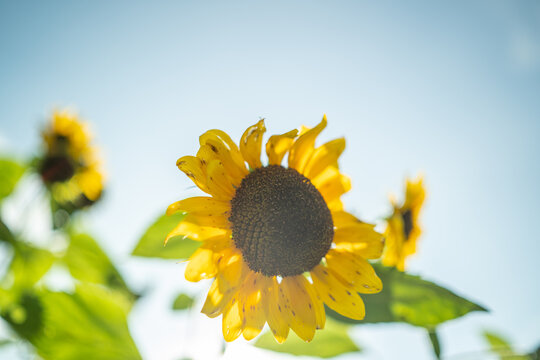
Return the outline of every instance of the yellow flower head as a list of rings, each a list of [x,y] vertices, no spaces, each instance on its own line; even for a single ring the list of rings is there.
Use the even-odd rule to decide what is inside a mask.
[[[39,172],[45,184],[49,186],[56,201],[61,204],[68,204],[76,209],[92,204],[100,198],[103,188],[103,175],[100,169],[100,165],[96,155],[96,149],[90,145],[90,137],[85,125],[78,120],[77,116],[67,111],[54,111],[49,125],[42,134],[45,147],[45,153],[39,164]]]
[[[382,262],[384,265],[397,267],[400,271],[404,271],[405,267],[405,259],[416,252],[416,243],[421,233],[421,229],[419,225],[419,214],[425,198],[425,190],[422,177],[418,177],[415,182],[407,179],[405,195],[405,200],[402,206],[397,205],[395,201],[391,199],[392,204],[394,209],[392,215],[386,219],[387,225],[385,232],[386,244]]]
[[[222,316],[222,328],[225,341],[232,341],[242,334],[247,341],[256,337],[267,322],[277,342],[281,343],[287,338],[290,328],[305,341],[311,341],[316,330],[325,326],[325,305],[343,315],[353,319],[363,319],[365,315],[364,303],[358,293],[376,293],[382,289],[382,283],[366,259],[380,258],[383,247],[382,235],[374,231],[374,225],[362,222],[344,210],[339,197],[351,189],[350,179],[339,172],[338,159],[345,147],[345,141],[342,137],[315,148],[315,139],[327,125],[326,115],[317,126],[270,137],[266,143],[268,166],[261,163],[261,150],[265,128],[263,120],[246,129],[238,147],[225,132],[218,130],[206,131],[200,138],[200,148],[196,156],[185,156],[178,159],[177,165],[201,190],[210,195],[185,199],[170,205],[166,213],[185,212],[185,217],[167,237],[185,236],[201,242],[201,246],[190,258],[185,271],[186,280],[193,281],[214,278],[202,311],[210,317]],[[288,166],[280,165],[288,153]]]

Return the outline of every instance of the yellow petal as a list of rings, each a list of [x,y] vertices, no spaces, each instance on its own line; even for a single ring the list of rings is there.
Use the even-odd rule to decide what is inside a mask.
[[[329,166],[336,166],[338,162],[338,159],[344,150],[345,148],[345,138],[339,138],[326,143],[314,150],[313,154],[309,162],[306,167],[304,172],[308,178],[313,178],[320,174],[323,170]]]
[[[243,278],[249,273],[249,269],[245,263],[239,250],[234,249],[223,250],[223,257],[219,260],[218,265],[219,271],[219,275],[228,285],[233,287],[238,286]]]
[[[261,150],[263,135],[266,130],[264,123],[264,118],[256,124],[247,128],[242,137],[240,141],[240,150],[244,158],[252,169],[260,168],[262,165],[260,158],[261,156]]]
[[[382,291],[382,283],[376,274],[373,268],[366,260],[359,256],[352,253],[331,249],[326,255],[328,268],[339,275],[347,284],[351,288],[360,293],[376,293]]]
[[[204,248],[198,248],[193,254],[190,258],[185,271],[185,276],[186,280],[193,282],[197,282],[203,279],[208,279],[214,277],[216,274],[218,269],[217,268],[216,261],[219,255],[215,253],[210,249]]]
[[[189,239],[197,241],[201,241],[218,236],[224,235],[228,232],[227,230],[218,228],[203,226],[193,223],[184,221],[180,221],[180,222],[167,236],[165,240],[165,244],[172,238],[178,236],[182,236]]]
[[[298,131],[296,129],[280,135],[274,135],[269,138],[266,144],[266,151],[269,161],[269,165],[280,165],[285,155],[289,150],[293,143],[297,135]]]
[[[214,160],[218,160],[222,162],[226,173],[230,180],[235,186],[239,186],[242,178],[246,176],[248,172],[243,163],[242,167],[238,166],[232,158],[231,154],[227,147],[221,142],[209,139],[206,144],[202,144],[196,156],[201,159],[205,165]]]
[[[324,115],[322,121],[318,125],[311,129],[307,131],[298,138],[292,146],[290,150],[288,161],[289,168],[295,168],[298,172],[303,173],[304,168],[310,159],[314,149],[315,140],[322,130],[326,127],[327,123],[326,115]]]
[[[327,200],[327,205],[330,210],[333,211],[338,211],[343,210],[344,207],[342,202],[339,197],[329,202]]]
[[[222,330],[225,341],[229,342],[234,340],[239,337],[243,330],[245,325],[245,321],[242,310],[244,302],[244,298],[243,293],[241,288],[240,291],[236,292],[231,298],[229,303],[224,310],[223,314],[222,323]]]
[[[205,145],[210,140],[218,141],[225,144],[230,152],[231,157],[237,166],[241,168],[245,169],[245,165],[244,160],[236,144],[232,140],[229,135],[224,132],[220,130],[214,129],[215,130],[210,130],[201,135],[199,139],[200,145]]]
[[[212,318],[219,316],[223,311],[225,307],[229,302],[236,289],[235,287],[230,287],[227,283],[223,284],[223,279],[222,281],[218,276],[213,282],[211,286],[201,312]]]
[[[320,297],[316,292],[312,284],[304,278],[303,283],[304,281],[304,286],[312,302],[315,311],[316,325],[316,329],[323,329],[325,325],[326,319],[324,304]]]
[[[375,225],[370,224],[366,223],[356,223],[358,224],[351,225],[344,227],[337,228],[334,232],[334,243],[347,242],[359,242],[368,243],[381,242],[384,236],[374,230]]]
[[[233,198],[235,193],[235,190],[230,180],[226,175],[223,164],[220,160],[212,160],[207,166],[206,170],[207,172],[207,186],[210,194],[217,198],[221,200],[229,200]]]
[[[335,248],[340,251],[345,251],[353,253],[362,257],[366,259],[376,259],[380,258],[383,252],[385,243],[383,238],[381,241],[371,243],[353,242],[341,242],[336,244]]]
[[[334,167],[327,167],[316,177],[311,181],[316,187],[324,198],[327,203],[330,203],[335,200],[341,198],[339,197],[347,192],[351,189],[351,182],[349,177],[340,173],[338,168]]]
[[[334,234],[334,243],[340,248],[357,254],[367,259],[375,259],[381,257],[385,242],[384,236],[374,230],[374,225],[360,222],[355,223],[349,223],[348,225],[335,229]]]
[[[192,156],[183,156],[177,160],[176,166],[189,177],[190,177],[195,184],[203,191],[208,193],[208,190],[206,184],[207,181],[206,172],[203,164],[199,158]]]
[[[353,289],[349,289],[346,285],[342,283],[332,270],[321,265],[317,265],[311,272],[314,287],[317,293],[327,306],[344,316],[357,320],[362,320],[365,315],[365,309],[363,301],[357,293]]]
[[[315,333],[316,325],[316,320],[314,306],[302,280],[305,280],[303,275],[284,277],[280,285],[283,288],[290,305],[290,326],[295,333],[302,339],[308,342],[312,340]]]
[[[230,210],[230,202],[218,200],[211,197],[191,197],[174,203],[169,206],[166,213],[167,215],[171,215],[175,213],[180,212],[195,213],[203,215],[226,215]]]
[[[270,283],[267,289],[268,295],[267,322],[277,342],[281,344],[287,339],[289,331],[288,319],[290,318],[288,312],[285,312],[285,303],[280,295],[279,295],[278,284],[274,276],[273,278],[268,278]]]
[[[194,213],[189,213],[184,216],[182,221],[197,224],[203,226],[213,227],[223,229],[229,229],[230,226],[227,215],[200,214]]]
[[[357,218],[353,215],[352,214],[345,211],[339,210],[341,211],[332,211],[332,217],[334,225],[335,228],[339,228],[351,225],[361,224],[364,223],[364,222]]]
[[[405,239],[403,228],[403,222],[399,214],[393,216],[387,220],[387,228],[385,231],[385,247],[382,262],[385,266],[396,266],[400,271],[404,271],[405,267],[405,254],[403,250]]]
[[[244,338],[249,341],[256,337],[261,331],[266,321],[265,312],[266,299],[263,297],[263,293],[261,287],[265,285],[264,280],[265,276],[253,272],[250,277],[247,277],[245,286],[247,287],[246,294],[246,299],[244,303],[243,309],[245,320],[245,325],[243,333]]]

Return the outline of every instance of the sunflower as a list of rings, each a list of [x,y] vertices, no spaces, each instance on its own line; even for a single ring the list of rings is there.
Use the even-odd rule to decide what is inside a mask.
[[[382,289],[382,284],[367,259],[379,258],[383,248],[383,236],[374,231],[374,226],[363,222],[344,210],[339,197],[351,189],[350,179],[339,172],[338,159],[345,147],[345,139],[339,138],[315,148],[315,140],[327,124],[326,115],[317,126],[271,136],[266,143],[268,165],[263,165],[260,158],[265,126],[263,119],[243,133],[238,147],[224,131],[210,130],[200,136],[200,148],[196,156],[185,156],[178,159],[177,166],[203,191],[212,196],[193,197],[176,202],[167,207],[167,215],[179,212],[186,213],[181,222],[168,235],[166,241],[178,235],[200,241],[202,245],[190,258],[185,271],[186,280],[196,282],[203,279],[214,278],[201,312],[212,318],[222,315],[222,330],[225,341],[233,341],[241,335],[247,340],[255,338],[267,322],[278,343],[285,341],[291,328],[304,341],[311,341],[317,329],[325,328],[325,305],[344,316],[354,319],[363,319],[365,315],[364,303],[358,293],[376,293]],[[288,153],[288,167],[280,165]]]
[[[91,146],[89,133],[84,124],[78,120],[77,116],[67,111],[54,111],[49,125],[42,134],[45,150],[43,157],[39,160],[38,171],[43,181],[50,189],[53,197],[59,204],[72,210],[84,207],[92,204],[100,198],[103,188],[103,176],[96,155],[96,149]]]
[[[404,271],[405,267],[405,259],[416,252],[416,243],[421,233],[421,229],[419,225],[419,214],[425,198],[425,190],[422,177],[419,177],[414,181],[407,179],[406,185],[404,202],[400,207],[392,197],[390,200],[393,207],[393,212],[391,216],[386,219],[387,226],[385,231],[386,245],[382,260],[384,265],[397,267],[400,271]]]

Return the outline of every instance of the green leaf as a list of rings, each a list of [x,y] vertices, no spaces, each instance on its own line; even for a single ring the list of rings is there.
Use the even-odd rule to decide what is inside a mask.
[[[291,331],[286,341],[282,344],[278,344],[275,340],[271,332],[266,332],[258,338],[255,344],[256,347],[277,352],[286,353],[296,355],[313,356],[323,358],[329,358],[343,354],[361,351],[359,347],[352,341],[347,332],[349,326],[327,319],[325,328],[317,331],[313,340],[309,343],[304,341]]]
[[[92,283],[105,285],[111,288],[121,290],[130,298],[134,300],[135,296],[131,291],[126,284],[123,278],[106,254],[95,240],[89,234],[70,234],[70,242],[64,260],[72,276],[78,280]]]
[[[5,158],[0,158],[0,201],[6,197],[11,194],[25,170],[25,166],[11,159]]]
[[[3,309],[2,316],[10,325],[13,330],[22,337],[28,340],[34,339],[37,336],[43,331],[43,307],[39,297],[30,290],[22,292],[16,302],[12,303],[7,309]]]
[[[173,310],[182,310],[186,309],[191,308],[194,302],[194,299],[189,296],[185,294],[179,294],[174,301],[173,306]]]
[[[47,250],[34,247],[26,243],[21,242],[17,242],[14,248],[14,256],[7,274],[8,277],[13,279],[13,287],[16,289],[26,289],[30,288],[45,275],[52,265],[55,259],[54,255]]]
[[[483,331],[483,336],[490,346],[490,350],[495,354],[499,355],[500,359],[509,360],[524,360],[531,358],[527,355],[520,355],[514,351],[509,341],[505,339],[500,335],[490,331]]]
[[[359,321],[346,318],[332,311],[328,311],[328,315],[344,322],[357,324],[388,322],[403,322],[431,329],[444,322],[463,316],[472,311],[487,311],[485,308],[457,295],[450,291],[433,283],[390,267],[386,267],[379,264],[372,264],[383,283],[383,289],[379,294],[362,295],[366,306],[366,316],[364,320]]]
[[[80,283],[73,294],[45,291],[39,295],[43,308],[43,331],[29,340],[36,348],[39,355],[45,359],[65,360],[84,359],[141,359],[135,344],[130,335],[127,323],[127,315],[130,305],[123,295],[100,286],[87,283]]]
[[[179,237],[171,238],[165,247],[164,241],[168,233],[176,227],[184,215],[182,214],[174,214],[170,216],[163,215],[159,217],[156,222],[151,225],[140,239],[132,254],[136,256],[149,257],[153,257],[169,259],[182,259],[189,258],[194,251],[199,247],[200,243],[189,239],[184,239]]]

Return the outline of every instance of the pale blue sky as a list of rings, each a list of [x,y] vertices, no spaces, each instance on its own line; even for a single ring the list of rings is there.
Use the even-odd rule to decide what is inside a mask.
[[[165,309],[175,291],[186,288],[181,265],[128,258],[140,233],[169,203],[194,193],[189,181],[175,167],[176,158],[197,152],[198,136],[209,128],[222,128],[238,139],[245,128],[265,116],[269,133],[285,132],[302,124],[316,124],[325,112],[330,122],[320,141],[346,135],[348,147],[341,161],[343,170],[353,178],[353,190],[346,198],[347,208],[374,222],[388,211],[387,194],[401,192],[404,176],[424,172],[429,194],[422,220],[425,230],[417,255],[410,263],[410,270],[440,283],[493,310],[491,314],[474,314],[442,326],[441,334],[447,355],[482,349],[480,330],[485,327],[499,329],[526,350],[540,342],[540,288],[538,258],[540,243],[535,230],[540,210],[540,102],[540,4],[535,1],[485,1],[454,2],[274,1],[137,2],[107,1],[0,2],[0,138],[3,148],[30,155],[39,143],[38,130],[54,106],[75,106],[92,125],[97,143],[102,146],[108,177],[107,197],[91,215],[87,225],[119,263],[134,287],[142,288],[155,282],[156,293],[137,307],[130,323],[142,353],[149,358],[177,358],[187,350],[181,339],[185,315],[170,315]],[[415,359],[430,358],[424,333],[405,326],[375,326],[362,328],[357,340],[371,349],[366,358],[393,358],[401,353]],[[160,357],[154,352],[169,345]]]

